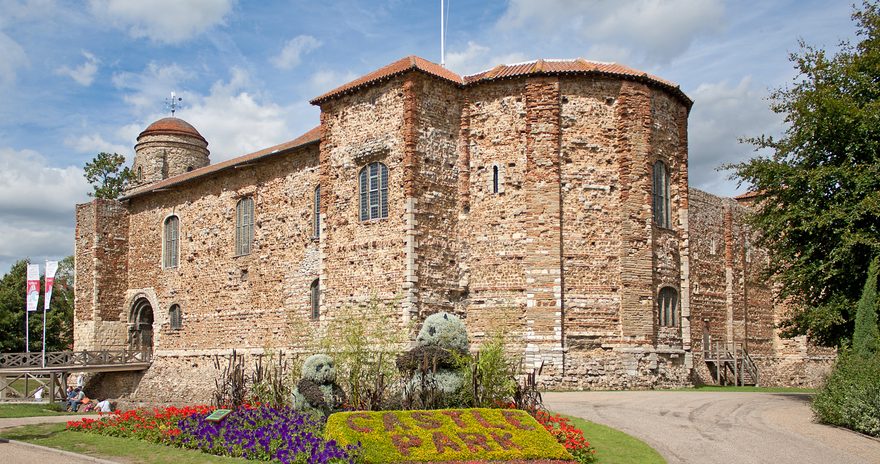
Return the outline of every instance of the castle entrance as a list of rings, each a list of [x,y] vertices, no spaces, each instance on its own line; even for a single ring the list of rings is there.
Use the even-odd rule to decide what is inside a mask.
[[[129,319],[129,347],[133,350],[152,350],[153,340],[153,311],[149,301],[144,297],[136,299],[132,307]]]

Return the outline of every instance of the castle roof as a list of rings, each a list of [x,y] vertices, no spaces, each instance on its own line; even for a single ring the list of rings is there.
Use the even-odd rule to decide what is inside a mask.
[[[577,75],[590,75],[612,77],[646,83],[666,90],[681,100],[689,109],[692,105],[692,100],[674,83],[661,78],[620,64],[586,60],[582,58],[572,59],[542,59],[506,65],[500,65],[485,71],[463,77],[437,64],[416,56],[409,56],[387,65],[312,99],[311,103],[317,105],[337,97],[352,93],[362,88],[377,84],[409,71],[416,71],[448,81],[460,87],[465,87],[496,80],[526,76]]]
[[[244,166],[271,156],[276,156],[307,145],[319,142],[321,137],[321,127],[318,126],[290,141],[222,162],[204,167],[172,177],[163,180],[126,194],[119,200],[125,200],[145,194],[168,189],[174,186],[200,178],[218,172]]]
[[[182,119],[174,117],[167,117],[156,121],[148,126],[145,130],[140,133],[137,138],[139,140],[143,137],[149,135],[159,135],[163,134],[180,135],[188,135],[199,139],[207,143],[203,136],[189,123]]]

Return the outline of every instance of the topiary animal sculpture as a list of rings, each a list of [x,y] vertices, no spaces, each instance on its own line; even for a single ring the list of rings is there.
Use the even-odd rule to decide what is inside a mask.
[[[346,400],[345,392],[336,383],[336,373],[334,361],[330,356],[323,354],[316,354],[307,358],[303,364],[301,378],[293,392],[294,408],[298,410],[310,412],[315,411],[325,416],[341,409]]]
[[[441,392],[450,394],[455,392],[461,387],[462,377],[455,367],[456,356],[466,356],[469,347],[466,328],[463,322],[455,315],[444,312],[440,312],[427,317],[416,339],[416,346],[408,352],[400,356],[397,360],[397,365],[400,370],[410,373],[413,377],[411,384],[414,389],[429,382]]]

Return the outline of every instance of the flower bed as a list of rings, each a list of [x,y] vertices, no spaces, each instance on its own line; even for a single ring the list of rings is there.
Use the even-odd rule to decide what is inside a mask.
[[[522,462],[538,460],[545,462],[572,462],[572,457],[553,435],[525,411],[508,409],[449,409],[445,410],[415,411],[345,412],[331,415],[328,420],[324,436],[342,445],[363,444],[362,459],[367,463],[416,462],[477,462],[510,461]]]
[[[535,418],[549,433],[555,437],[578,462],[580,464],[587,464],[596,462],[595,450],[585,438],[582,431],[573,426],[568,419],[559,415],[552,415],[543,411],[537,411]]]
[[[210,422],[205,419],[214,408],[204,406],[183,408],[169,408],[149,410],[135,410],[107,415],[98,420],[85,418],[81,421],[69,421],[67,429],[126,438],[133,438],[203,451],[212,454],[266,461],[324,463],[356,462],[358,450],[357,445],[342,447],[331,441],[325,441],[321,436],[321,424],[310,416],[297,412],[290,408],[274,408],[267,406],[250,406],[237,409],[219,422]]]

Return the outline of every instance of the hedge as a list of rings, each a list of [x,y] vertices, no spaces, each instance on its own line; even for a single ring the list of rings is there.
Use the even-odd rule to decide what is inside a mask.
[[[534,460],[571,462],[573,458],[558,441],[525,411],[509,409],[447,409],[436,410],[357,412],[343,412],[330,415],[325,430],[325,437],[341,446],[360,443],[362,447],[362,457],[365,463],[486,461],[530,461]]]

